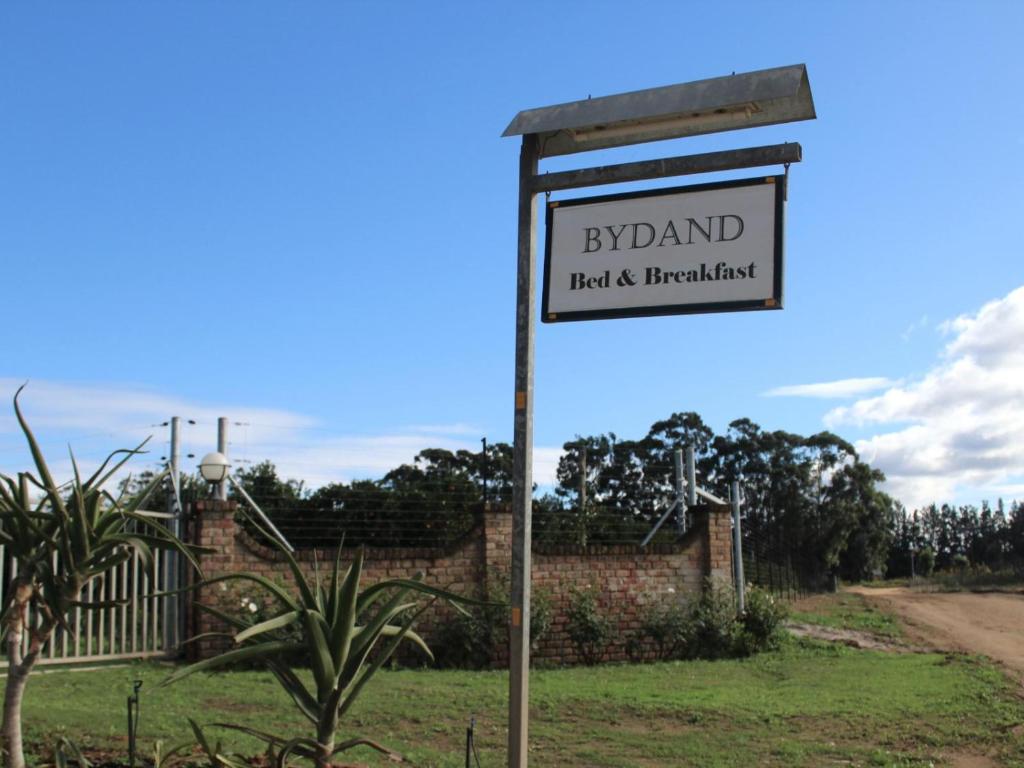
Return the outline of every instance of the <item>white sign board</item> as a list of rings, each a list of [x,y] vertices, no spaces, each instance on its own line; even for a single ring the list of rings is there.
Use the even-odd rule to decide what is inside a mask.
[[[775,176],[632,193],[548,202],[542,317],[544,323],[605,318],[782,308],[782,255],[784,176]]]

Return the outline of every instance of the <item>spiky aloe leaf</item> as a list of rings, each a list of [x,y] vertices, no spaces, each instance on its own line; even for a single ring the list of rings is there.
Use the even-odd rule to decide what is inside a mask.
[[[62,736],[58,739],[54,749],[54,762],[55,768],[69,768],[73,761],[78,768],[92,768],[92,763],[85,756],[77,744],[66,737]]]
[[[432,661],[434,658],[433,653],[422,637],[411,629],[404,632],[404,641],[415,643]],[[386,637],[394,637],[402,632],[402,627],[393,625],[386,625],[381,632],[381,636]]]
[[[67,516],[67,511],[57,485],[54,481],[41,450],[21,411],[18,399],[26,385],[24,384],[18,388],[14,397],[14,407],[17,419],[29,445],[34,462],[42,480],[40,485],[50,498],[55,510],[63,516]]]
[[[151,480],[134,496],[128,502],[117,505],[126,513],[132,514],[139,512],[152,494],[158,489],[163,482],[170,474],[170,469],[166,468],[159,473],[155,474]]]
[[[216,753],[211,746],[202,729],[192,718],[187,718],[198,744],[209,757]]]
[[[360,596],[360,611],[363,607],[362,602],[371,600],[377,593],[396,588],[407,588],[423,594],[449,601],[455,609],[465,614],[467,613],[461,604],[468,604],[482,606],[498,606],[502,604],[468,598],[445,589],[431,586],[422,582],[423,575],[421,571],[413,579],[391,579],[380,581],[366,588]]]
[[[94,564],[89,565],[86,576],[89,577],[104,573],[120,565],[128,560],[132,557],[132,551],[121,548],[115,549],[112,545],[109,549],[113,550],[114,554],[103,556],[101,560],[97,561],[93,558]]]
[[[12,508],[16,507],[24,509],[28,508],[28,499],[22,499],[20,489],[17,483],[11,478],[4,474],[0,473],[0,500],[5,508]]]
[[[133,553],[138,555],[143,568],[147,575],[152,579],[155,574],[155,560],[149,546],[143,539],[136,535],[132,534],[110,534],[102,544],[118,544],[127,546]]]
[[[221,610],[214,606],[202,603],[194,602],[195,607],[216,617],[232,627],[240,631],[250,626],[250,624]],[[229,637],[234,641],[235,634],[229,633],[218,633],[218,634]]]
[[[195,590],[199,588],[222,582],[235,581],[247,581],[255,583],[265,588],[286,607],[292,610],[299,610],[303,607],[284,589],[277,584],[265,577],[254,573],[239,573],[225,574],[204,579],[200,582],[172,590],[167,590],[153,594],[158,597],[172,595]]]
[[[306,737],[298,737],[290,740],[281,746],[277,759],[277,768],[285,768],[289,756],[293,753],[305,756],[309,756],[309,752],[313,750],[314,754],[318,746],[317,740]]]
[[[326,615],[329,625],[334,626],[337,621],[340,608],[339,593],[339,576],[341,572],[341,560],[345,537],[342,533],[342,537],[335,551],[335,555],[333,563]],[[351,567],[347,570],[344,578],[347,578],[348,574],[351,569]]]
[[[343,685],[347,685],[357,674],[364,661],[372,649],[383,628],[407,608],[401,603],[409,589],[404,589],[397,592],[379,609],[373,619],[368,622],[354,637],[346,664],[342,672],[341,680]]]
[[[127,519],[134,520],[144,525],[148,530],[159,531],[159,535],[153,538],[146,534],[133,534],[150,544],[154,548],[176,551],[183,555],[196,571],[200,578],[203,578],[201,567],[196,555],[213,552],[211,548],[187,544],[168,532],[164,529],[159,529],[153,525],[153,520],[142,513],[128,511],[122,509],[116,513]]]
[[[340,694],[336,711],[339,718],[345,714],[355,701],[362,690],[369,681],[398,648],[415,621],[428,606],[424,606],[407,617],[400,629],[384,647],[380,653],[358,678],[348,685]]]
[[[327,613],[326,608],[326,595],[321,582],[319,567],[319,560],[316,547],[312,551],[312,561],[313,583],[311,586],[311,591],[316,599],[315,609],[324,616]]]
[[[301,613],[306,635],[306,648],[311,665],[318,692],[318,699],[322,700],[327,697],[334,686],[336,681],[336,673],[331,656],[326,634],[323,628],[322,617],[312,611],[306,610]]]
[[[192,719],[187,718],[198,743],[207,757],[211,768],[249,768],[249,763],[242,758],[230,753],[223,752],[221,742],[217,741],[212,747],[202,728]]]
[[[248,627],[239,633],[234,637],[236,644],[241,644],[253,637],[270,632],[282,629],[293,624],[301,618],[301,611],[289,611],[254,625]]]
[[[158,740],[154,746],[154,768],[170,768],[180,762],[186,761],[187,757],[180,757],[186,753],[190,753],[195,744],[194,741],[185,742],[174,746],[165,752],[161,751],[162,742]]]
[[[52,517],[41,514],[34,514],[29,512],[16,503],[0,515],[0,519],[8,520],[16,523],[20,529],[18,538],[32,541],[33,545],[50,547],[54,545],[54,532],[46,530],[45,524],[52,521]],[[10,538],[15,538],[12,534]]]
[[[196,662],[186,667],[177,670],[159,684],[161,688],[193,674],[197,672],[206,671],[241,662],[256,661],[263,661],[274,658],[279,655],[295,654],[304,650],[304,646],[300,643],[285,641],[268,641],[255,645],[251,645],[229,651],[214,657]]]
[[[297,675],[284,662],[275,661],[268,661],[268,667],[282,686],[292,699],[302,714],[314,724],[318,724],[319,714],[319,704],[316,699],[308,690]]]
[[[330,641],[333,663],[335,670],[343,670],[348,658],[353,639],[353,632],[357,617],[358,590],[362,572],[364,552],[360,547],[339,589],[336,588],[335,602],[337,609],[331,628]]]
[[[233,730],[253,736],[275,747],[283,747],[292,740],[247,726],[235,724],[217,722],[209,725],[216,727]],[[306,757],[312,757],[315,753],[316,741],[308,740],[312,743],[308,753],[295,752]]]
[[[110,453],[95,473],[89,479],[86,483],[87,488],[102,488],[133,456],[143,454],[142,448],[148,443],[149,438],[147,438],[134,449],[119,449]],[[122,456],[115,461],[114,465],[107,470],[107,466],[118,456]]]

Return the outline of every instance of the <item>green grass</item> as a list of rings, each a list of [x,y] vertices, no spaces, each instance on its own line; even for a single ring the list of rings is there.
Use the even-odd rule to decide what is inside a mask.
[[[780,650],[748,660],[627,665],[537,671],[531,674],[531,766],[816,766],[838,764],[865,766],[943,766],[941,755],[951,750],[995,753],[1005,766],[1024,766],[1024,743],[1010,731],[1024,720],[1024,705],[998,670],[978,659],[919,654],[890,655],[793,640]],[[85,672],[51,672],[31,679],[24,711],[29,739],[38,747],[63,733],[79,741],[125,753],[125,701],[135,677],[144,681],[139,739],[147,757],[156,738],[171,744],[186,740],[186,715],[203,722],[230,721],[296,735],[309,732],[270,676],[259,671],[196,675],[168,688],[156,687],[170,669],[153,663]],[[348,718],[342,734],[373,737],[403,752],[417,766],[462,766],[465,732],[470,716],[476,716],[478,752],[484,768],[505,765],[507,674],[500,672],[406,670],[383,672]],[[258,743],[223,732],[231,747],[253,755],[259,751]],[[347,762],[384,764],[367,750],[349,752]]]
[[[861,595],[848,593],[817,596],[800,602],[801,610],[791,610],[789,616],[790,620],[801,623],[812,624],[838,629],[866,632],[885,638],[894,639],[900,637],[903,633],[901,626],[896,618],[890,613],[873,604]]]

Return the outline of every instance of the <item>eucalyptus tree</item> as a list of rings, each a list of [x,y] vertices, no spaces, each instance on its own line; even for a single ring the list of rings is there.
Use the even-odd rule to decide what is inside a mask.
[[[877,487],[886,479],[883,473],[860,461],[856,461],[844,466],[832,476],[823,506],[823,516],[828,528],[822,545],[826,561],[838,570],[843,577],[854,580],[871,577],[885,565],[898,513],[895,501]]]
[[[694,450],[696,470],[699,486],[708,487],[714,479],[715,462],[712,447],[715,436],[713,430],[705,424],[699,414],[691,411],[674,413],[666,419],[655,422],[641,442],[644,461],[647,467],[645,474],[648,485],[662,497],[672,493],[674,486],[674,453],[677,449],[684,450],[689,446]]]
[[[14,397],[14,411],[28,444],[36,472],[20,473],[17,480],[0,473],[0,540],[18,567],[5,587],[2,620],[8,660],[2,727],[8,768],[25,768],[22,734],[22,703],[29,676],[46,644],[51,641],[58,627],[73,637],[74,632],[66,617],[72,609],[93,610],[112,607],[110,602],[91,602],[82,600],[83,590],[93,579],[137,555],[153,577],[153,549],[177,549],[198,568],[193,551],[178,540],[154,515],[141,509],[147,498],[165,479],[166,473],[155,474],[139,494],[131,498],[109,494],[104,487],[145,444],[133,449],[113,451],[93,474],[83,481],[73,454],[71,458],[74,476],[69,484],[57,484],[17,402],[23,386]]]

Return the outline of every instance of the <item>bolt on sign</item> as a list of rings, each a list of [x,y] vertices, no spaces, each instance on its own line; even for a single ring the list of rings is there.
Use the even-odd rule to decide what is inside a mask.
[[[785,176],[772,176],[622,194],[552,201],[547,206],[542,320],[546,322],[782,308],[783,238]]]

